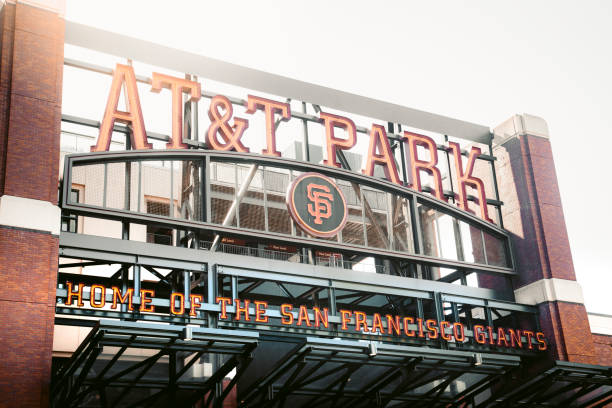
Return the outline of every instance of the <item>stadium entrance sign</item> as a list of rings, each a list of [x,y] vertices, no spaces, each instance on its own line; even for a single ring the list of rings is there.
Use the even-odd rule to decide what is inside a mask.
[[[395,159],[384,126],[372,123],[368,150],[361,173],[372,177],[376,166],[381,166],[387,180],[422,192],[421,172],[429,174],[433,181],[431,192],[437,199],[447,202],[448,198],[443,192],[441,172],[438,168],[438,147],[431,137],[417,133],[405,131],[401,137],[407,151],[406,164],[409,182],[404,184],[400,179]],[[117,64],[114,72],[110,91],[96,144],[91,147],[92,152],[109,151],[115,121],[130,125],[131,147],[138,150],[152,149],[152,144],[148,142],[134,70],[131,66]],[[218,95],[212,97],[208,112],[210,124],[206,134],[207,148],[217,150],[249,153],[250,149],[242,141],[243,134],[250,124],[247,118],[233,117],[233,104],[226,96]],[[192,102],[201,99],[201,83],[154,72],[151,81],[151,91],[158,93],[167,88],[171,93],[172,134],[166,148],[171,149],[187,149],[187,144],[183,142],[183,94],[188,94]],[[466,186],[476,189],[481,218],[493,222],[488,213],[484,182],[472,174],[481,149],[473,145],[467,155],[467,164],[463,164],[461,148],[458,143],[450,142],[445,149],[452,155],[455,166],[456,203],[462,210],[469,211]],[[350,118],[320,111],[318,120],[325,128],[325,138],[323,150],[327,153],[323,164],[341,168],[336,152],[353,148],[357,142],[356,125]],[[275,120],[286,121],[291,119],[290,104],[249,94],[244,104],[247,114],[252,115],[261,110],[265,118],[266,148],[261,151],[263,155],[282,157],[277,149]],[[126,111],[117,109],[122,89],[125,93]],[[336,134],[336,129],[343,129],[346,136],[342,137]]]
[[[479,325],[474,325],[470,341],[463,323],[396,315],[373,313],[370,318],[361,310],[339,310],[340,321],[335,325],[335,329],[342,332],[404,337],[427,341],[440,341],[452,343],[470,342],[497,347],[543,351],[547,349],[547,343],[543,333],[529,330]],[[331,330],[328,309],[315,307],[310,310],[305,305],[281,304],[278,312],[270,310],[267,302],[216,297],[215,301],[220,309],[218,316],[220,321],[232,321],[256,324],[269,323],[271,318],[280,318],[280,323],[284,326],[293,326],[304,329]],[[128,310],[143,313],[156,313],[155,306],[151,303],[156,294],[154,290],[141,289],[139,294],[140,306],[133,304],[135,295],[132,287],[123,291],[117,287],[108,288],[98,284],[92,284],[89,291],[89,306],[95,309],[108,308],[115,310],[125,303]],[[204,299],[202,295],[192,294],[186,299],[184,293],[172,292],[169,299],[169,313],[174,316],[196,317]],[[67,282],[67,294],[66,305],[71,306],[75,300],[77,308],[85,306],[83,294],[84,284],[75,285],[71,282]],[[231,317],[227,307],[233,307]]]

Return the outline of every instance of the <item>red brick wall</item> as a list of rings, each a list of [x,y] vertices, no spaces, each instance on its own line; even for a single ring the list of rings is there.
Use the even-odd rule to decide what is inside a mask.
[[[612,335],[607,335],[593,334],[592,336],[595,348],[600,365],[608,366],[612,367]]]
[[[0,45],[1,46],[0,53],[0,195],[3,194],[4,189],[6,154],[8,127],[10,111],[10,91],[12,67],[13,44],[14,32],[15,6],[7,4],[2,9],[0,15],[1,30]]]
[[[557,360],[571,361],[575,362],[593,364],[598,364],[598,360],[591,333],[586,311],[583,305],[563,302],[548,302],[539,305],[540,317],[540,322],[543,330],[547,335],[549,342],[549,353],[551,357]]]
[[[520,135],[511,138],[502,145],[497,147],[494,152],[498,158],[497,173],[500,197],[504,204],[502,211],[505,228],[510,231],[514,247],[518,272],[516,288],[544,279],[555,278],[570,280],[576,280],[563,213],[550,142],[547,138],[528,135]],[[551,344],[550,355],[552,359],[597,364],[597,358],[590,332],[585,305],[562,302],[547,302],[539,306],[541,327]]]
[[[504,203],[502,210],[505,228],[515,234],[514,241],[520,273],[518,287],[546,278],[555,278],[575,280],[575,275],[563,213],[552,153],[549,139],[527,135],[513,138],[494,151],[498,158],[497,175],[501,198]],[[514,184],[507,181],[513,180]]]
[[[1,27],[0,46],[1,63],[0,74],[0,195],[8,195],[57,203],[57,194],[63,58],[64,21],[55,13],[19,3],[5,5],[0,16]],[[58,238],[46,232],[0,226],[0,407],[48,407],[54,319],[55,291],[57,274]]]
[[[47,406],[52,348],[55,300],[56,270],[58,251],[58,238],[47,234],[0,227],[0,350],[2,362],[0,366],[0,407],[34,407]]]
[[[4,120],[0,135],[0,193],[48,201],[55,203],[57,199],[57,171],[49,172],[58,167],[59,147],[59,133],[61,121],[61,99],[63,63],[63,40],[64,24],[62,19],[50,12],[20,4],[16,6],[8,4],[4,7],[3,18],[2,68],[0,82],[2,97],[2,117],[10,120]]]

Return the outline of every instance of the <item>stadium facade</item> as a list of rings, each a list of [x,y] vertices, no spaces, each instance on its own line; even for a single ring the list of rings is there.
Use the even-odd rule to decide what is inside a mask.
[[[531,115],[515,115],[494,129],[230,64],[64,20],[61,1],[5,1],[1,8],[0,133],[0,406],[15,407],[209,407],[374,407],[605,406],[612,402],[612,316],[588,314],[574,272],[546,121]]]

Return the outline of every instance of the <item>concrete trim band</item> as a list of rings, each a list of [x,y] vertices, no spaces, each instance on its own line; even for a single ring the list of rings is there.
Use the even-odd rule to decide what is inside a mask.
[[[48,232],[54,235],[59,235],[60,229],[61,211],[59,207],[46,201],[6,195],[0,197],[0,225],[26,229],[43,231]]]

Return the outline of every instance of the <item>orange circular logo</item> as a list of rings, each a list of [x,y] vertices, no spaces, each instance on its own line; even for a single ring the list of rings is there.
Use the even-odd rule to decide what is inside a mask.
[[[331,237],[337,234],[344,226],[347,220],[348,212],[345,197],[333,180],[318,173],[304,173],[294,180],[289,187],[286,200],[287,206],[291,216],[297,225],[305,232],[316,237]]]

